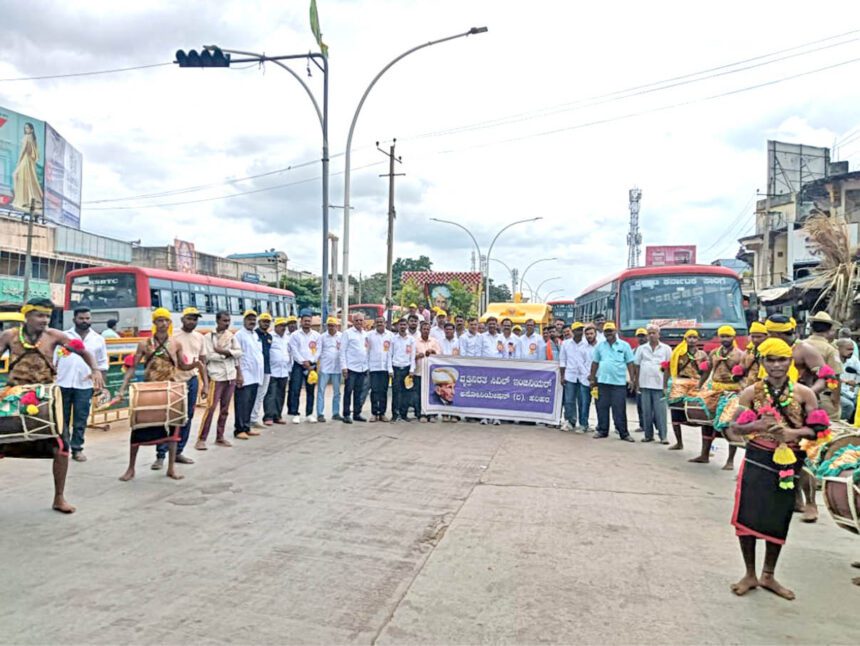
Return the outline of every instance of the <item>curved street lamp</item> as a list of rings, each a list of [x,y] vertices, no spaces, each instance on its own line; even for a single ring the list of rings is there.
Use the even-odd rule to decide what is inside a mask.
[[[407,56],[419,50],[438,44],[463,37],[488,32],[488,27],[473,27],[468,31],[418,45],[397,56],[381,69],[366,88],[357,106],[349,129],[345,151],[344,190],[343,245],[343,254],[342,269],[344,284],[342,321],[342,329],[347,330],[347,325],[349,298],[349,248],[350,244],[349,231],[351,174],[351,148],[353,136],[358,117],[369,93],[383,74],[395,64]]]
[[[534,261],[525,268],[520,278],[521,285],[530,268],[539,263],[544,262],[551,261],[555,261],[559,258],[554,257],[552,258],[542,258]]]
[[[532,294],[533,298],[537,300],[539,296],[539,290],[545,283],[560,279],[560,276],[556,276],[554,277],[548,278],[541,282],[537,287]]]
[[[502,233],[514,226],[520,224],[532,222],[542,219],[542,215],[534,218],[524,219],[512,222],[501,229],[494,237],[489,247],[487,255],[487,266],[488,270],[485,276],[485,284],[486,288],[485,293],[487,301],[487,306],[489,303],[489,264],[491,257],[492,250],[496,242]]]

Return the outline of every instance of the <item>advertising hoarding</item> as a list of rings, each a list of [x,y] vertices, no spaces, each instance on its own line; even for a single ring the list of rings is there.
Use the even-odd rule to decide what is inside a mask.
[[[649,246],[645,249],[645,266],[658,266],[688,264],[696,264],[696,245]]]
[[[0,108],[0,206],[13,208],[22,211],[30,211],[31,201],[35,206],[35,213],[41,216],[43,211],[44,196],[45,146],[45,122],[4,108]]]
[[[48,124],[45,124],[45,166],[44,177],[45,199],[45,216],[48,220],[74,228],[80,228],[80,214],[82,175],[82,155]]]
[[[194,243],[177,239],[174,239],[175,267],[175,271],[186,273],[196,273],[196,256]]]

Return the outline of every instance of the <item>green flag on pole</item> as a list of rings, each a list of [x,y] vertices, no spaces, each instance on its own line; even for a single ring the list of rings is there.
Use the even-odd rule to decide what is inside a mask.
[[[327,58],[328,54],[328,46],[323,42],[319,22],[319,18],[316,0],[311,0],[310,5],[310,27],[322,54]]]

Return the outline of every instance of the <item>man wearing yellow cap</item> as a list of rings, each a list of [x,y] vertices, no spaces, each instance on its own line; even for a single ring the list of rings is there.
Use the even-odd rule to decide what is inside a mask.
[[[332,386],[332,393],[331,419],[337,421],[342,419],[340,413],[341,395],[340,391],[341,385],[341,366],[340,357],[341,353],[342,333],[338,330],[339,320],[335,317],[329,316],[326,321],[326,333],[321,335],[320,341],[319,376],[317,398],[317,418],[319,423],[327,421],[324,415],[326,391],[329,382]]]
[[[609,418],[611,410],[614,425],[621,441],[634,442],[628,431],[626,409],[627,383],[628,375],[633,382],[632,368],[634,359],[632,350],[627,342],[618,338],[615,323],[606,321],[603,328],[604,340],[598,344],[593,354],[590,375],[590,386],[597,387],[599,395],[597,401],[598,426],[593,438],[598,439],[606,438],[609,433]]]
[[[181,317],[181,329],[173,334],[172,341],[177,345],[177,369],[173,380],[187,385],[187,421],[180,429],[180,438],[176,448],[176,462],[182,464],[193,464],[194,460],[184,455],[183,451],[187,444],[201,383],[204,392],[208,391],[208,377],[205,367],[205,358],[203,349],[204,341],[202,334],[196,330],[201,314],[195,307],[188,307],[183,310]],[[157,446],[156,459],[151,468],[158,471],[163,467],[164,459],[170,447],[166,442]]]
[[[264,368],[263,377],[257,392],[250,420],[252,428],[265,428],[263,404],[268,393],[271,380],[271,350],[273,342],[273,336],[270,330],[273,318],[269,312],[261,312],[257,319],[257,327],[255,331],[260,340],[261,348],[263,352],[263,364]]]
[[[288,345],[290,336],[287,332],[287,317],[280,317],[274,320],[274,334],[271,334],[271,344],[269,352],[270,380],[263,403],[263,425],[268,426],[275,424],[281,425],[286,423],[283,418],[283,412],[292,362]]]
[[[637,391],[636,394],[636,404],[638,419],[638,425],[634,432],[641,433],[645,432],[643,411],[642,404],[642,397],[641,393]],[[648,333],[646,329],[639,327],[635,332],[637,343],[635,347],[631,347],[634,353],[634,359],[637,351],[648,343]],[[636,365],[634,360],[634,375],[636,371]],[[649,430],[653,435],[653,428]]]
[[[150,316],[153,324],[151,336],[138,344],[134,357],[128,364],[123,381],[118,394],[120,398],[124,397],[129,383],[136,377],[136,367],[142,363],[144,367],[143,382],[153,382],[176,381],[176,375],[180,366],[191,367],[181,361],[181,348],[172,335],[172,315],[167,309],[161,307],[154,310]],[[166,477],[178,480],[184,477],[176,472],[175,467],[177,444],[180,439],[180,427],[148,427],[144,428],[132,428],[130,436],[129,464],[126,471],[119,479],[127,483],[136,476],[136,460],[140,446],[156,445],[158,448],[167,444],[168,464]]]
[[[445,324],[447,320],[447,312],[436,306],[435,311],[436,316],[435,323],[432,327],[430,333],[430,337],[435,339],[441,346],[442,342],[445,337]]]
[[[251,414],[264,374],[264,362],[262,344],[255,330],[257,325],[257,313],[253,310],[246,310],[243,315],[242,328],[236,332],[236,337],[241,347],[240,370],[236,380],[236,388],[234,398],[234,438],[245,441],[254,436],[259,436],[259,432],[251,427]]]
[[[760,367],[760,359],[758,355],[758,348],[762,342],[766,339],[768,334],[765,325],[758,321],[753,321],[749,327],[750,341],[747,347],[741,364],[744,374],[741,384],[742,388],[749,386],[757,381]]]
[[[312,316],[310,312],[306,310],[301,313],[300,322],[300,328],[290,336],[289,344],[291,357],[293,362],[290,380],[288,399],[288,414],[292,416],[292,424],[301,423],[302,419],[299,413],[300,396],[303,385],[305,388],[305,420],[310,423],[316,423],[318,419],[314,415],[314,401],[316,386],[314,379],[310,378],[312,372],[316,371],[318,366],[320,347],[320,334],[311,328]]]
[[[825,429],[829,423],[826,413],[819,409],[815,394],[808,388],[789,379],[788,374],[792,359],[792,349],[783,339],[769,338],[759,346],[759,353],[766,375],[764,379],[744,389],[739,396],[739,405],[734,421],[727,429],[727,436],[733,442],[746,442],[745,459],[740,469],[732,522],[736,530],[746,569],[744,577],[730,588],[739,597],[759,585],[786,599],[794,599],[794,593],[776,581],[774,574],[782,546],[785,542],[795,505],[795,488],[805,455],[798,446],[802,439],[816,439],[816,431],[809,426],[823,424]],[[756,539],[766,540],[766,550],[762,575],[756,576]]]
[[[704,382],[704,376],[700,368],[709,366],[707,353],[699,349],[699,335],[697,330],[691,329],[685,332],[684,338],[674,349],[671,356],[669,368],[671,383],[668,399],[670,406],[671,421],[676,441],[668,450],[683,450],[682,424],[686,423],[686,417],[683,405],[684,398],[698,390]]]
[[[589,377],[593,349],[583,337],[584,331],[584,325],[580,322],[576,322],[571,325],[572,337],[562,342],[558,358],[560,370],[560,377],[563,384],[563,422],[559,430],[584,433],[588,432],[588,420],[590,405],[590,394]]]
[[[26,320],[20,325],[0,333],[0,357],[8,351],[8,362],[7,386],[18,386],[53,383],[55,376],[53,356],[58,349],[79,355],[90,367],[92,387],[97,391],[103,389],[103,379],[95,359],[82,344],[75,343],[60,331],[48,328],[54,305],[49,299],[32,298],[20,309]],[[54,487],[53,509],[63,513],[73,513],[76,509],[63,497],[69,460],[69,436],[65,429],[57,429],[63,435],[50,439],[0,444],[0,457],[25,457],[48,458],[53,459]],[[25,412],[29,406],[37,404],[24,405]],[[27,422],[22,418],[22,426]]]
[[[742,369],[744,354],[737,346],[735,329],[728,325],[723,325],[716,331],[721,344],[708,355],[708,370],[706,374],[706,384],[705,389],[701,391],[705,404],[710,410],[711,414],[715,414],[721,392],[739,392],[741,388],[739,379],[735,378]],[[711,447],[717,436],[713,426],[708,425],[701,428],[702,445],[700,455],[688,461],[695,463],[709,463]],[[730,445],[726,464],[722,466],[724,470],[732,470],[737,447]]]

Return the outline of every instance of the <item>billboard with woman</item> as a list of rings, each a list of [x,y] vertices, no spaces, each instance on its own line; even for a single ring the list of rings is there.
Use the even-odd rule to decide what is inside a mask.
[[[45,122],[7,109],[0,108],[0,206],[10,207],[20,211],[29,211],[32,203],[36,214],[42,215],[44,202],[45,133]]]

